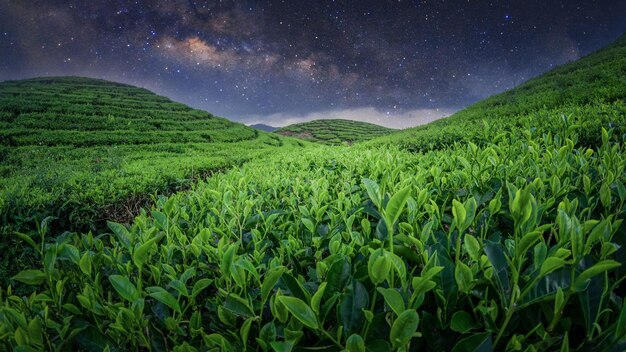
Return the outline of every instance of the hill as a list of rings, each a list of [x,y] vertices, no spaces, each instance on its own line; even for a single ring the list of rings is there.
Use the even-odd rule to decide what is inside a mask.
[[[581,59],[558,67],[515,88],[481,101],[448,117],[425,125],[412,128],[368,142],[372,145],[399,145],[410,150],[419,151],[444,148],[457,141],[485,142],[503,133],[523,130],[536,135],[559,129],[576,128],[580,130],[579,137],[581,144],[596,145],[599,141],[596,132],[602,127],[615,126],[616,132],[620,135],[626,132],[626,128],[621,122],[626,108],[623,104],[626,100],[626,34],[613,44]],[[556,125],[548,116],[562,116],[561,121]]]
[[[140,208],[151,201],[151,195],[189,188],[194,181],[212,173],[239,164],[271,149],[280,148],[286,140],[184,105],[137,87],[94,79],[74,77],[50,77],[0,83],[0,216],[2,228],[18,230],[32,226],[48,215],[60,218],[54,222],[62,228],[79,228],[106,219],[130,221]]]
[[[267,132],[272,132],[278,129],[277,127],[269,126],[271,125],[261,124],[252,124],[254,125],[249,125],[249,127],[259,130]]]
[[[120,350],[401,351],[626,351],[626,220],[624,74],[624,41],[528,82],[523,86],[479,103],[443,121],[347,147],[323,145],[267,149],[240,167],[212,175],[192,189],[161,198],[127,225],[112,222],[96,233],[47,232],[45,226],[14,236],[34,254],[27,260],[15,260],[20,270],[0,292],[0,350]]]
[[[337,119],[323,119],[290,125],[277,130],[276,133],[286,136],[290,136],[329,145],[351,144],[355,142],[367,140],[379,136],[391,133],[396,130],[369,123],[357,121]]]

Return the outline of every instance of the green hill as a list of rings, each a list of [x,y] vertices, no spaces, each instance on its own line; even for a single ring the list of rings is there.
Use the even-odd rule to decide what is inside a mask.
[[[11,237],[6,252],[19,271],[0,287],[0,350],[30,350],[323,351],[626,351],[626,149],[624,95],[626,42],[623,37],[616,44],[571,64],[565,65],[510,91],[478,103],[446,119],[347,147],[306,144],[304,148],[287,146],[289,141],[263,134],[244,142],[215,142],[221,145],[259,147],[256,155],[225,152],[220,156],[245,155],[250,159],[237,168],[212,175],[192,189],[161,198],[127,225],[114,222],[94,232],[65,232],[40,226]],[[162,160],[170,167],[180,160],[205,160],[207,149],[187,159],[186,152]],[[135,178],[138,183],[156,175],[150,171]],[[193,142],[176,144],[179,149],[200,144]],[[105,171],[93,170],[84,173],[96,177]],[[63,153],[53,153],[54,160],[63,160]],[[285,143],[283,148],[267,145]]]
[[[257,155],[281,147],[286,140],[275,135],[267,134],[170,100],[146,90],[127,85],[87,78],[69,77],[50,77],[0,83],[0,219],[4,228],[19,229],[33,225],[48,214],[61,219],[54,222],[59,226],[77,228],[107,219],[130,221],[140,207],[149,204],[152,194],[163,194],[190,187],[194,180],[253,158]]]
[[[371,145],[381,145],[396,144],[415,151],[443,148],[457,141],[486,142],[504,132],[523,130],[536,135],[565,128],[578,128],[580,142],[590,145],[598,144],[598,136],[595,132],[602,127],[614,126],[620,135],[626,132],[626,128],[623,124],[626,95],[626,34],[611,45],[577,61],[558,67],[515,88],[481,101],[446,118],[421,126],[409,129],[371,141]],[[556,123],[548,116],[562,116],[562,121]]]
[[[337,119],[323,119],[295,124],[280,128],[275,132],[282,135],[294,137],[329,145],[352,144],[352,143],[367,140],[379,136],[391,133],[396,130],[369,123],[357,121]]]

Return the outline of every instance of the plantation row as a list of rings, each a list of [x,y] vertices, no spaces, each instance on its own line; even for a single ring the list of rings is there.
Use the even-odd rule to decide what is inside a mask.
[[[232,127],[232,123],[227,120],[219,118],[187,121],[181,120],[147,118],[137,119],[120,118],[110,115],[104,117],[96,115],[68,115],[46,112],[48,113],[25,113],[21,114],[12,121],[0,123],[3,129],[13,126],[19,128],[34,129],[57,130],[96,131],[112,131],[119,130],[142,131],[153,131],[157,130],[170,131],[183,131],[214,130],[226,129]]]
[[[234,125],[224,130],[212,129],[204,131],[134,131],[90,131],[56,130],[52,131],[43,129],[21,129],[13,128],[0,131],[0,144],[7,146],[41,145],[48,146],[62,145],[85,146],[133,144],[178,143],[189,143],[238,142],[257,138],[260,132],[242,125]]]
[[[290,125],[279,129],[276,132],[283,135],[292,136],[317,142],[330,145],[338,145],[366,140],[394,132],[394,130],[373,124],[363,122],[347,120],[342,120],[324,119]]]
[[[283,152],[212,177],[192,191],[160,199],[150,213],[143,212],[129,227],[109,222],[110,232],[97,235],[66,233],[50,241],[43,225],[39,236],[18,235],[25,245],[30,245],[41,259],[12,278],[35,289],[31,296],[15,296],[10,285],[0,295],[0,339],[8,349],[26,346],[37,349],[170,349],[291,351],[295,346],[326,350],[373,351],[403,350],[466,351],[533,351],[583,349],[619,351],[626,348],[626,307],[624,303],[625,245],[624,207],[626,203],[624,146],[612,130],[599,130],[601,145],[592,149],[579,145],[577,129],[563,128],[564,134],[537,134],[530,131],[524,138],[509,133],[491,144],[459,144],[424,154],[412,154],[398,150],[317,147],[297,153]],[[561,116],[546,117],[554,125],[565,124]]]

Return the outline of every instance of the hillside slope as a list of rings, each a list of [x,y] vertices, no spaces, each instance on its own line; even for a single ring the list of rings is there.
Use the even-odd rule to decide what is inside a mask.
[[[626,127],[623,123],[623,117],[626,112],[626,37],[625,34],[612,44],[579,60],[561,66],[528,81],[513,89],[483,100],[446,118],[421,126],[408,129],[370,141],[368,145],[399,145],[410,150],[417,151],[443,148],[457,141],[485,142],[494,138],[503,132],[522,131],[537,134],[557,129],[578,128],[583,132],[579,135],[580,142],[590,145],[598,143],[596,132],[603,126],[607,128],[614,125],[619,136],[626,132]],[[555,115],[563,116],[562,121],[556,125],[546,117]]]
[[[49,214],[59,218],[54,222],[63,228],[90,225],[95,221],[110,218],[128,221],[137,213],[139,206],[144,205],[150,200],[150,195],[188,187],[198,178],[216,170],[239,164],[270,149],[280,148],[286,140],[175,102],[144,89],[117,83],[78,77],[50,77],[0,83],[0,224],[0,228],[21,229],[23,224],[29,228]]]
[[[110,222],[107,229],[92,233],[48,233],[43,229],[18,236],[21,245],[37,254],[31,261],[16,261],[21,271],[0,288],[0,350],[65,350],[374,351],[626,351],[626,185],[626,147],[623,132],[626,117],[621,100],[621,82],[604,76],[604,88],[596,85],[593,73],[600,69],[622,75],[623,62],[613,47],[603,51],[607,55],[576,74],[566,74],[567,82],[581,91],[542,89],[543,94],[506,93],[485,101],[445,121],[350,147],[317,145],[309,148],[275,148],[237,168],[211,176],[191,190],[162,198],[128,225]],[[546,94],[556,101],[543,100]]]
[[[277,130],[276,133],[287,136],[291,136],[307,140],[330,145],[351,144],[355,142],[366,140],[393,132],[395,130],[374,124],[364,122],[338,119],[322,119],[301,123],[295,124],[283,127]]]

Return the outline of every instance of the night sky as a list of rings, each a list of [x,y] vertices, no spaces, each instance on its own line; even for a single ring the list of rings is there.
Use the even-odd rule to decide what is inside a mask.
[[[54,1],[0,0],[0,80],[56,75],[76,75],[107,79],[142,86],[173,99],[236,121],[281,125],[314,118],[350,118],[396,127],[412,126],[446,115],[483,98],[510,88],[557,65],[574,60],[608,44],[626,31],[626,1],[560,1],[546,0],[534,1],[204,1],[182,0],[160,1]]]

